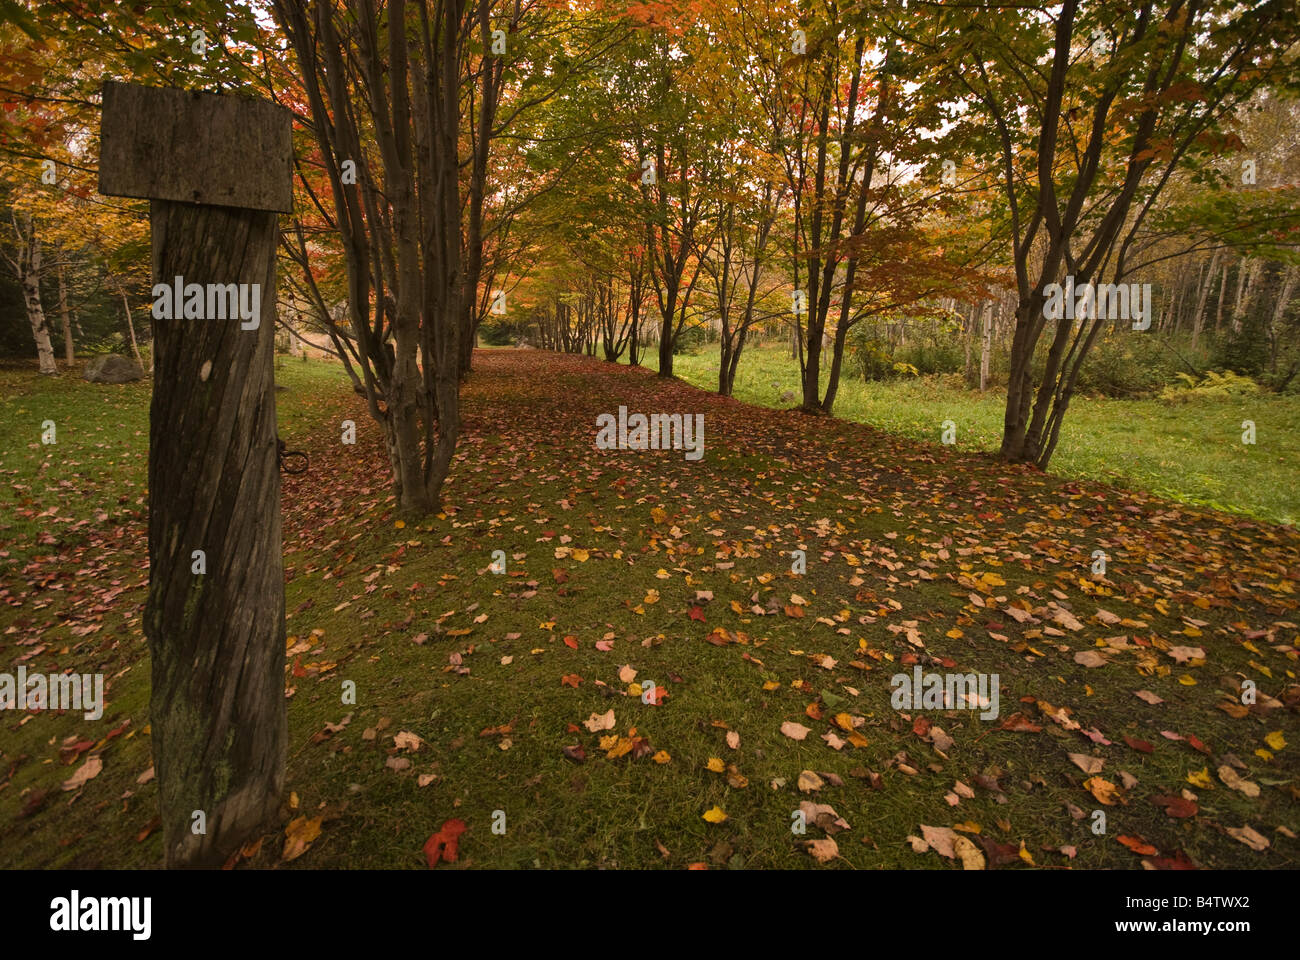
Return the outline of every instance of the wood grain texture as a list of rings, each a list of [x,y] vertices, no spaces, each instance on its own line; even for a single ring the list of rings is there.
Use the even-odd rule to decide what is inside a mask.
[[[166,283],[179,274],[188,283],[261,283],[261,319],[257,330],[241,330],[239,320],[155,319],[155,381],[151,412],[149,471],[150,587],[144,619],[152,660],[151,724],[167,866],[218,865],[275,814],[283,787],[287,733],[284,691],[285,627],[274,381],[276,213],[154,201],[151,205],[154,280]],[[194,810],[206,812],[206,836],[190,832]],[[207,574],[192,573],[192,551],[205,551]]]
[[[176,89],[154,88],[109,81],[103,88],[99,190],[103,194],[283,212],[292,211],[292,153],[290,112],[267,101]]]

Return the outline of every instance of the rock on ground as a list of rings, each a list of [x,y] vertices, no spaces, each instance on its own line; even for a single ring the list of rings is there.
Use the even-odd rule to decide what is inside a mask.
[[[84,379],[91,382],[120,384],[144,378],[144,372],[139,364],[124,356],[116,354],[106,354],[95,357],[87,363],[83,375]]]

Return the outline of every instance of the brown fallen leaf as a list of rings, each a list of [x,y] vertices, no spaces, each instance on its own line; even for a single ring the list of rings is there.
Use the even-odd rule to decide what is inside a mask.
[[[804,740],[810,731],[810,728],[794,722],[787,721],[781,724],[780,732],[789,738],[800,741]]]
[[[75,790],[85,785],[87,781],[96,777],[103,770],[103,760],[98,756],[90,756],[74,774],[62,784],[62,790],[67,791]]]
[[[809,853],[820,863],[826,863],[838,856],[838,846],[833,838],[826,838],[804,841],[804,848]]]
[[[1103,769],[1105,759],[1084,754],[1074,753],[1070,753],[1068,756],[1070,760],[1084,772],[1091,775],[1098,773]]]
[[[1232,789],[1237,790],[1250,797],[1258,797],[1261,791],[1258,784],[1241,778],[1231,766],[1224,764],[1219,767],[1218,774],[1221,781]]]
[[[1262,851],[1270,846],[1270,840],[1247,825],[1240,828],[1226,828],[1227,833],[1256,851]]]
[[[954,859],[956,855],[954,847],[957,836],[951,828],[943,827],[933,827],[921,823],[920,827],[925,841],[931,849],[948,859]]]

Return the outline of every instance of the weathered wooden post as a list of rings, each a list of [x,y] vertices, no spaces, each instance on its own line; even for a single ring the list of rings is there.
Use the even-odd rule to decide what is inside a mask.
[[[218,865],[275,814],[283,787],[287,732],[283,680],[285,633],[273,362],[277,214],[293,207],[290,113],[266,101],[108,82],[104,87],[99,190],[104,194],[151,199],[155,366],[149,454],[149,529],[150,585],[144,620],[152,659],[151,725],[167,866]]]

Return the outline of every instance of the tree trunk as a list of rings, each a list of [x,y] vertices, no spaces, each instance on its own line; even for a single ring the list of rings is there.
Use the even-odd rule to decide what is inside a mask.
[[[276,213],[152,201],[153,277],[161,284],[181,275],[187,283],[260,283],[260,325],[245,331],[238,320],[155,319],[157,367],[151,410],[149,466],[149,531],[150,587],[143,620],[153,665],[150,716],[167,867],[218,865],[276,816],[284,783],[287,734],[284,688],[285,623],[273,368],[277,223]],[[205,552],[206,573],[193,573],[197,549]],[[205,814],[206,833],[195,833],[196,810]]]
[[[59,307],[61,316],[65,350],[65,360],[70,369],[75,361],[73,337],[70,314],[67,297],[63,266],[60,264],[58,270]]]
[[[979,380],[979,389],[982,394],[986,390],[990,366],[990,360],[993,328],[992,313],[992,302],[987,302],[984,307],[982,318],[981,350]]]
[[[29,217],[25,219],[27,233],[24,250],[20,252],[20,279],[25,305],[37,350],[40,374],[56,376],[58,371],[50,336],[49,328],[40,297],[40,286],[42,255],[40,243],[33,220]]]
[[[1193,325],[1191,349],[1195,354],[1203,327],[1204,312],[1222,251],[1216,250],[1205,272],[1197,301],[1195,314],[1193,318]]]
[[[143,362],[139,350],[127,294],[124,288],[119,287],[119,291],[123,301],[126,320],[129,333],[133,357],[143,370]]]

